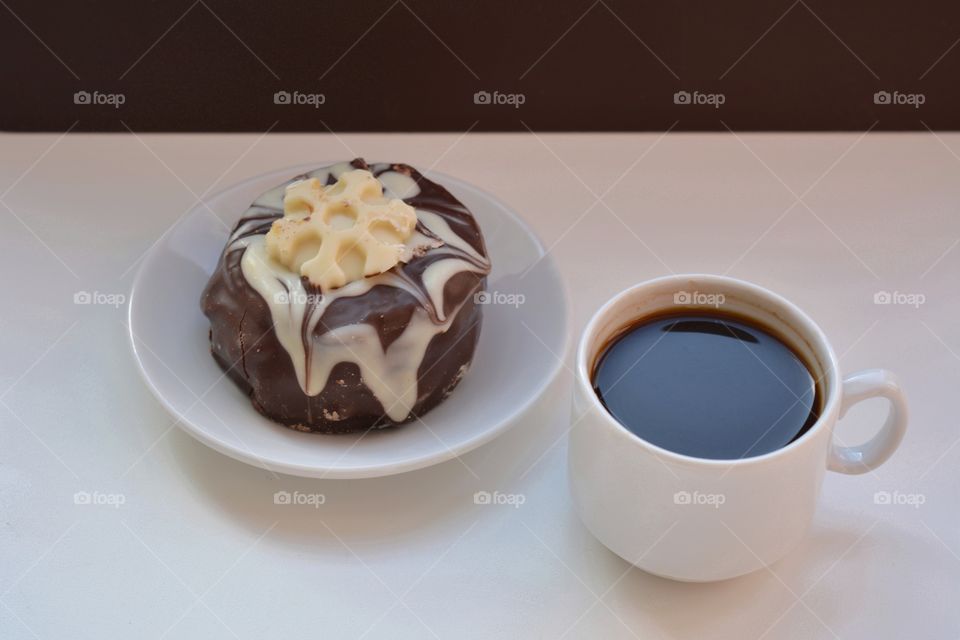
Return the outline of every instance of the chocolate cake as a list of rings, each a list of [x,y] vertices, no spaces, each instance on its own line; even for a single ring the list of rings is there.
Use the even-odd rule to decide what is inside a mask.
[[[481,231],[469,210],[442,187],[405,164],[375,163],[357,159],[301,174],[257,197],[235,226],[201,298],[201,308],[210,321],[210,348],[215,361],[250,398],[259,413],[300,431],[340,433],[398,425],[419,417],[441,402],[459,382],[472,361],[481,326],[480,292],[484,291],[490,265]]]

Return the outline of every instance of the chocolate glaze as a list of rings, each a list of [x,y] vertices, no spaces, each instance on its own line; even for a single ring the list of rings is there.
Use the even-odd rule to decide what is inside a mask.
[[[370,165],[358,158],[349,163],[354,168],[369,170],[378,177],[391,170],[414,179],[420,192],[403,200],[419,211],[433,212],[442,218],[456,235],[483,257],[483,261],[447,245],[431,249],[391,269],[383,285],[378,283],[360,296],[336,298],[323,312],[309,336],[305,319],[302,336],[308,351],[318,336],[348,325],[364,322],[374,328],[384,351],[404,332],[416,310],[423,310],[437,326],[449,321],[448,329],[432,337],[421,362],[409,364],[417,369],[416,403],[404,420],[391,420],[381,402],[362,379],[360,367],[351,361],[336,364],[319,394],[309,397],[299,383],[291,356],[277,338],[270,306],[245,278],[241,265],[247,239],[266,234],[275,220],[283,216],[282,207],[263,204],[259,198],[239,220],[201,297],[201,308],[210,321],[211,354],[230,378],[250,397],[255,408],[269,418],[300,431],[343,433],[396,425],[416,419],[441,402],[458,383],[471,362],[480,332],[482,306],[475,305],[475,294],[485,289],[489,263],[481,231],[470,212],[443,187],[433,182],[408,165],[381,163]],[[475,269],[455,273],[443,284],[443,309],[434,309],[421,277],[429,264],[452,255],[472,263]],[[319,297],[323,292],[302,279],[306,291]],[[424,235],[433,236],[420,221],[417,228]],[[284,184],[309,177],[303,173]],[[328,176],[327,185],[336,182],[336,176]],[[389,282],[399,282],[405,286],[392,286]]]

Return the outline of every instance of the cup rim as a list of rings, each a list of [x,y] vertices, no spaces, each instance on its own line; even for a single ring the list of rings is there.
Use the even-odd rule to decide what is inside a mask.
[[[802,310],[784,297],[760,285],[728,276],[698,273],[663,276],[637,283],[612,296],[592,315],[582,332],[576,353],[575,382],[589,399],[591,409],[598,411],[607,424],[636,444],[665,459],[689,465],[717,467],[746,466],[764,463],[787,455],[811,441],[828,423],[837,410],[841,400],[838,362],[834,352],[822,329]],[[588,352],[588,343],[602,321],[608,316],[615,305],[644,291],[673,282],[679,283],[692,281],[708,282],[713,285],[739,287],[774,304],[778,308],[786,310],[797,320],[788,324],[809,342],[824,369],[821,377],[829,379],[824,387],[825,401],[819,418],[803,435],[782,447],[762,455],[731,459],[702,458],[676,452],[659,446],[635,434],[615,418],[603,405],[593,388],[589,367],[594,355]]]

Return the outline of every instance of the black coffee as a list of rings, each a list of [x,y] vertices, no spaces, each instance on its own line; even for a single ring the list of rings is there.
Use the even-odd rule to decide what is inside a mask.
[[[594,369],[593,384],[598,397],[613,416],[636,435],[663,448],[686,455],[712,459],[735,459],[761,455],[781,448],[807,431],[817,419],[821,394],[809,369],[790,347],[767,331],[736,316],[712,313],[660,316],[640,321],[612,340],[601,354]]]

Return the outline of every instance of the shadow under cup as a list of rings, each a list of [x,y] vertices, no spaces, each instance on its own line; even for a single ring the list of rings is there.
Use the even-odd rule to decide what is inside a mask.
[[[572,494],[580,517],[593,534],[618,555],[648,572],[677,580],[710,581],[742,575],[777,560],[800,541],[811,522],[827,462],[833,426],[838,417],[840,381],[834,355],[821,330],[803,312],[783,298],[757,285],[719,276],[693,275],[666,277],[637,285],[614,297],[596,313],[585,329],[577,354],[569,460]],[[731,460],[698,458],[663,449],[634,434],[607,411],[593,389],[592,374],[602,352],[623,330],[648,318],[672,313],[712,314],[740,319],[767,331],[794,351],[818,382],[819,418],[806,432],[779,449],[761,455]]]

